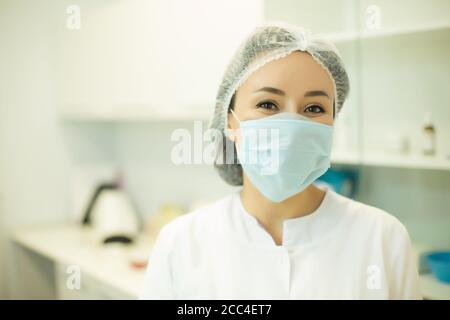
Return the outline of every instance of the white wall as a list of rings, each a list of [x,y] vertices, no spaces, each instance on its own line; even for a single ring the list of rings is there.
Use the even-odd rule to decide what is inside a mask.
[[[0,37],[1,41],[0,66],[0,220],[0,299],[6,296],[6,262],[7,238],[11,229],[19,225],[64,220],[67,204],[67,159],[60,129],[54,110],[53,99],[52,66],[52,34],[49,23],[48,5],[43,1],[15,1],[0,1]]]
[[[89,124],[64,122],[56,113],[55,96],[55,53],[57,28],[66,28],[61,22],[66,14],[64,7],[54,1],[1,0],[0,5],[0,38],[2,42],[0,54],[0,223],[0,299],[7,297],[7,273],[9,236],[14,228],[25,225],[67,222],[73,210],[73,177],[79,172],[79,168],[115,165],[115,126],[108,124]]]
[[[450,171],[418,170],[375,167],[363,167],[361,171],[360,189],[357,199],[363,202],[383,209],[397,217],[407,228],[414,242],[437,248],[450,248]]]
[[[194,122],[170,122],[139,124],[124,124],[119,126],[117,134],[117,153],[126,176],[126,184],[133,196],[142,215],[147,216],[157,210],[161,203],[174,203],[188,209],[193,205],[204,203],[215,200],[229,193],[233,188],[224,183],[211,165],[203,164],[175,165],[171,159],[171,149],[177,142],[171,140],[171,133],[178,128],[185,128],[193,134]],[[208,125],[204,123],[203,127],[205,131]]]

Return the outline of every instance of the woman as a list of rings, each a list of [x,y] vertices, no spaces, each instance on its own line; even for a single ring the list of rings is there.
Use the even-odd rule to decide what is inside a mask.
[[[220,130],[224,140],[217,141],[219,147],[215,166],[222,178],[232,185],[243,185],[240,190],[206,207],[176,219],[161,230],[149,262],[142,299],[420,299],[418,276],[407,231],[397,219],[384,211],[347,198],[326,187],[320,188],[312,183],[329,168],[334,122],[349,92],[348,77],[336,48],[331,44],[314,36],[302,28],[280,23],[271,23],[257,28],[243,43],[228,66],[218,93],[215,112],[209,127]]]

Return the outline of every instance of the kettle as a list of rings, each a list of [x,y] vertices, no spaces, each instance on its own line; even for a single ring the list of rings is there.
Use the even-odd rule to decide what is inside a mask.
[[[104,243],[112,243],[116,242],[123,243],[132,243],[139,231],[139,224],[138,217],[130,200],[127,193],[122,189],[118,183],[106,183],[98,186],[95,191],[85,213],[83,221],[83,225],[89,225],[93,228],[95,237],[100,241]]]

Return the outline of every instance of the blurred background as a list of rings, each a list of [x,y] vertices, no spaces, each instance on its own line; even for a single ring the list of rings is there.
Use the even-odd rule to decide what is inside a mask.
[[[230,0],[226,1],[196,0],[101,0],[49,1],[0,0],[0,233],[0,298],[42,299],[135,299],[141,289],[147,260],[159,228],[173,218],[224,196],[234,189],[224,183],[209,164],[178,165],[172,161],[173,131],[181,127],[193,133],[199,123],[205,129],[212,112],[219,83],[227,63],[242,39],[260,22],[276,20],[304,26],[333,40],[341,53],[350,75],[351,93],[337,121],[332,168],[318,183],[328,183],[340,193],[383,209],[397,217],[407,227],[416,250],[423,293],[426,299],[450,299],[450,285],[432,274],[425,257],[429,251],[450,250],[450,2],[446,0]]]

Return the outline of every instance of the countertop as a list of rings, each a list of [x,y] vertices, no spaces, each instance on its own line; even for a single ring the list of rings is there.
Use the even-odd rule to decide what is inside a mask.
[[[146,252],[150,253],[154,240],[147,236],[141,235],[134,245],[113,244],[103,245],[97,241],[93,232],[90,228],[73,225],[44,226],[30,227],[18,229],[13,235],[13,240],[17,243],[47,258],[59,263],[79,266],[82,274],[86,274],[117,289],[132,298],[138,298],[144,283],[145,268],[137,269],[132,266],[131,262],[131,258],[135,255],[141,254]]]

